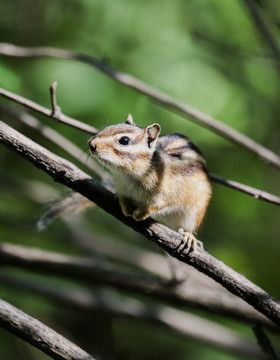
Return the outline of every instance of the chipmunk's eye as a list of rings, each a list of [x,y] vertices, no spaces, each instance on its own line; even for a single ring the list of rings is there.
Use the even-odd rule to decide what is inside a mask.
[[[119,139],[119,143],[122,145],[128,145],[130,141],[130,138],[126,136],[124,136]]]

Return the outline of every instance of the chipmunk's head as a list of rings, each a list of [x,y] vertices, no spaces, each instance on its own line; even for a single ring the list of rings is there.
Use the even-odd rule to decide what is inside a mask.
[[[150,161],[155,151],[160,130],[160,125],[156,124],[153,124],[145,128],[142,128],[134,124],[131,114],[129,115],[125,123],[109,126],[98,133],[89,140],[89,147],[92,154],[95,157],[106,167],[113,172],[113,171],[120,170],[136,176],[145,172],[150,165]]]

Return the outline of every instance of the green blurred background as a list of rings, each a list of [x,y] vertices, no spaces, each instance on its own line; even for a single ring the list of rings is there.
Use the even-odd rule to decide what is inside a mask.
[[[67,0],[56,1],[28,0],[1,1],[0,17],[0,41],[25,46],[50,46],[72,50],[106,60],[111,66],[130,74],[237,129],[275,152],[280,153],[279,131],[280,93],[280,75],[269,47],[262,41],[242,0],[201,0],[145,1],[127,0],[105,1]],[[161,125],[163,133],[180,132],[190,137],[202,150],[207,160],[209,170],[220,175],[279,195],[279,172],[261,161],[255,156],[191,121],[160,106],[144,96],[115,82],[90,66],[61,59],[31,59],[9,58],[0,56],[0,86],[50,108],[48,88],[53,81],[58,81],[58,101],[64,113],[99,128],[125,120],[128,113],[132,114],[136,123],[144,126],[156,121]],[[279,274],[279,207],[259,201],[214,183],[214,194],[207,216],[198,235],[208,251],[276,297],[280,297]],[[37,190],[41,195],[46,189],[63,193],[65,189],[2,145],[0,151],[0,232],[2,241],[71,253],[76,252],[67,239],[67,227],[60,219],[44,232],[36,233],[35,224],[46,206],[35,200]],[[203,359],[237,359],[196,342],[179,339],[170,332],[125,321],[115,321],[114,334],[118,357],[124,359]],[[39,297],[0,286],[0,296],[52,326],[59,320],[61,310]],[[143,238],[129,231],[98,209],[93,209],[84,215],[87,225],[94,233],[112,235],[118,230],[119,236],[142,247],[157,250]],[[28,354],[29,358],[43,359],[48,358],[5,332],[0,330],[0,357],[4,359],[22,359]],[[259,0],[255,1],[276,41],[280,41],[280,9],[278,1]],[[72,128],[57,124],[48,118],[40,118],[43,122],[69,138],[81,148],[81,158],[88,158],[87,135]],[[13,126],[53,151],[79,164],[64,152],[18,122],[10,121]],[[250,334],[251,329],[231,324],[240,331]],[[22,355],[22,347],[26,348],[26,354]],[[154,351],[157,345],[161,353]],[[108,222],[113,230],[108,230]],[[141,346],[137,341],[141,337]]]

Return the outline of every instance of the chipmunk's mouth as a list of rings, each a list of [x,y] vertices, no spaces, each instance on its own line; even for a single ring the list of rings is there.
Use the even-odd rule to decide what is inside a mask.
[[[94,157],[102,164],[106,167],[109,167],[107,166],[111,165],[111,161],[108,158],[108,154],[106,152],[98,150],[97,146],[95,145],[89,145],[91,153],[92,156]]]

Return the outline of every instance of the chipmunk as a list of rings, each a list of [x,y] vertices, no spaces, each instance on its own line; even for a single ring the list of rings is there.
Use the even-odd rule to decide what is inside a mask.
[[[117,194],[122,211],[125,216],[130,216],[137,221],[142,221],[149,217],[166,225],[184,235],[181,251],[186,246],[193,250],[197,245],[203,246],[201,242],[196,239],[194,235],[203,219],[212,195],[212,189],[208,177],[205,161],[199,149],[186,137],[180,134],[172,134],[159,136],[161,128],[159,124],[155,123],[145,128],[135,125],[130,114],[126,122],[106,127],[90,139],[88,143],[92,155],[109,170],[113,178]]]

